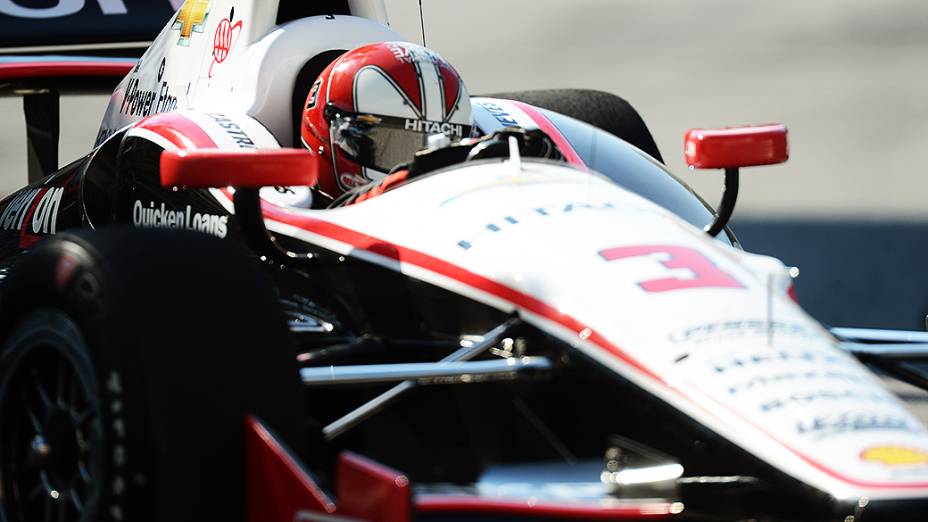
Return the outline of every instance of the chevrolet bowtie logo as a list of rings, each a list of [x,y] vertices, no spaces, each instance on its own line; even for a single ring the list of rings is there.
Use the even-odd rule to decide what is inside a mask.
[[[209,11],[209,0],[186,0],[178,14],[172,29],[180,31],[179,45],[188,46],[193,32],[200,33],[204,32],[204,27]]]

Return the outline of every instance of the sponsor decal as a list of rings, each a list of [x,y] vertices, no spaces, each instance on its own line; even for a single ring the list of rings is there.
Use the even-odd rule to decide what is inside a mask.
[[[910,423],[909,419],[904,416],[879,412],[847,412],[843,413],[823,415],[799,422],[796,426],[796,431],[801,435],[810,435],[818,438],[822,438],[851,432],[872,431],[895,431],[920,432],[918,428]]]
[[[781,349],[727,357],[712,362],[715,372],[719,373],[773,363],[805,363],[817,365],[838,364],[846,361],[836,353],[818,352],[809,350],[789,351]]]
[[[235,10],[233,6],[230,12],[229,17],[221,20],[214,35],[213,52],[212,50],[213,61],[209,70],[208,77],[212,78],[214,74],[214,69],[216,65],[221,64],[227,59],[232,49],[239,37],[243,27],[243,20],[233,23]]]
[[[127,87],[120,109],[121,114],[132,117],[146,117],[158,113],[174,111],[178,105],[177,97],[173,95],[167,82],[161,81],[159,75],[159,85],[158,90],[148,90],[140,88],[140,79],[136,77],[131,78]]]
[[[318,94],[322,83],[322,79],[320,78],[313,84],[308,95],[306,109],[311,109],[315,107],[317,102]]]
[[[499,233],[528,222],[547,219],[556,216],[563,216],[582,211],[601,211],[616,210],[616,205],[610,202],[592,204],[581,202],[571,202],[565,204],[531,208],[513,212],[503,217],[486,224],[482,229],[468,238],[457,241],[457,246],[464,250],[470,250],[483,235]],[[513,180],[512,183],[518,183],[518,180]]]
[[[481,101],[477,104],[486,110],[501,124],[505,127],[519,126],[518,122],[501,106],[492,102]]]
[[[15,197],[0,215],[0,230],[16,230],[21,232],[20,248],[28,248],[39,240],[41,235],[55,234],[57,230],[58,213],[64,191],[64,188],[56,187],[44,187],[25,190]]]
[[[212,113],[207,115],[229,135],[240,148],[249,149],[253,149],[257,148],[256,144],[252,140],[237,123],[222,114]]]
[[[179,39],[176,45],[185,46],[189,46],[192,36],[197,33],[203,33],[205,29],[205,25],[207,18],[208,20],[210,0],[186,0],[179,11],[172,28],[180,33]]]
[[[21,192],[9,203],[0,216],[0,227],[3,230],[20,230],[25,219],[27,212],[32,206],[33,201],[42,189],[36,188],[34,189],[28,189]]]
[[[789,404],[800,404],[805,405],[818,402],[841,401],[862,402],[860,401],[879,402],[893,402],[893,399],[884,393],[874,390],[868,392],[849,389],[839,391],[822,389],[813,392],[797,393],[790,394],[788,397],[769,400],[764,402],[760,405],[760,409],[765,412],[768,412],[781,409]]]
[[[444,134],[450,137],[463,138],[464,132],[464,126],[459,124],[445,123],[414,119],[405,119],[405,130],[421,133],[434,134]]]
[[[928,452],[921,449],[897,446],[879,446],[866,449],[860,453],[860,459],[865,462],[870,462],[882,464],[888,466],[904,466],[923,465],[928,464]]]
[[[136,200],[133,206],[132,218],[134,226],[142,228],[157,228],[191,230],[205,233],[221,238],[226,238],[228,231],[228,216],[194,212],[189,204],[182,210],[176,210],[167,208],[165,203],[161,203],[160,207],[156,207],[154,202],[150,202],[147,208],[141,201]]]
[[[809,328],[800,324],[755,319],[751,320],[734,320],[704,324],[686,328],[670,334],[669,338],[674,344],[693,343],[702,343],[708,341],[717,341],[721,339],[771,335],[810,338],[816,337],[815,332]]]
[[[45,7],[29,7],[21,5],[22,0],[0,0],[0,13],[10,16],[22,18],[37,19],[59,18],[73,15],[78,13],[84,9],[86,4],[85,0],[57,0],[53,6]],[[125,15],[128,11],[124,0],[97,0],[95,1],[103,15]]]
[[[770,375],[761,375],[753,377],[748,380],[730,385],[727,392],[732,395],[770,386],[774,386],[812,381],[826,381],[840,382],[855,385],[864,385],[873,382],[863,375],[837,371],[829,371],[812,370],[804,372],[782,372]]]

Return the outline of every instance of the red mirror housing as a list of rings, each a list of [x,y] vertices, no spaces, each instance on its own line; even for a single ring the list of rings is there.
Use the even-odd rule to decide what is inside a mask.
[[[193,188],[217,188],[231,186],[242,188],[259,188],[267,186],[308,186],[315,185],[318,177],[318,170],[315,156],[307,150],[297,149],[268,149],[235,151],[215,149],[195,149],[191,150],[164,151],[160,157],[161,183],[164,187],[182,186]]]
[[[764,125],[735,127],[716,129],[691,129],[685,134],[684,147],[685,161],[690,167],[704,169],[723,169],[774,164],[785,162],[789,156],[788,150],[787,129],[783,124],[770,124]]]

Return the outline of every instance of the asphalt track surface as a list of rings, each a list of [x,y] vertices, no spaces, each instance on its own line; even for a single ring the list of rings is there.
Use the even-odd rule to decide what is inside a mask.
[[[635,105],[648,124],[670,168],[688,180],[710,203],[720,199],[721,175],[715,172],[687,172],[682,161],[682,136],[687,128],[758,122],[783,122],[790,127],[791,159],[785,165],[748,169],[743,174],[735,229],[747,249],[775,255],[800,268],[799,297],[810,313],[831,324],[923,329],[928,306],[928,276],[924,267],[928,234],[928,174],[924,170],[928,130],[928,5],[924,0],[838,0],[759,2],[736,0],[577,0],[570,2],[547,0],[423,0],[427,44],[445,55],[458,68],[473,93],[559,87],[594,88],[620,94]],[[63,100],[61,163],[77,158],[91,146],[107,98],[103,97],[82,97]],[[7,193],[25,180],[25,143],[20,101],[0,98],[0,155],[6,168],[0,192]],[[386,0],[393,27],[414,41],[422,41],[416,0]]]

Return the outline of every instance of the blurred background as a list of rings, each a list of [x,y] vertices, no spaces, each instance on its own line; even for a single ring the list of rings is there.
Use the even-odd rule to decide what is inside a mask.
[[[928,3],[921,0],[839,0],[756,2],[737,0],[574,0],[569,2],[550,0],[422,0],[426,43],[454,63],[474,94],[543,88],[593,88],[615,93],[629,100],[644,117],[669,167],[715,206],[720,198],[722,182],[720,172],[687,172],[682,161],[682,138],[686,129],[748,123],[784,122],[790,129],[791,159],[784,165],[744,170],[734,230],[747,250],[775,255],[802,270],[797,286],[801,304],[828,324],[923,329],[928,308],[928,277],[923,264],[928,255],[928,175],[921,173],[928,135]],[[65,98],[62,108],[62,163],[79,156],[91,147],[107,99],[100,97]],[[25,143],[20,100],[0,98],[0,152],[11,175],[4,176],[0,189],[5,195],[25,179]],[[423,41],[416,0],[386,0],[392,26],[413,41]]]

